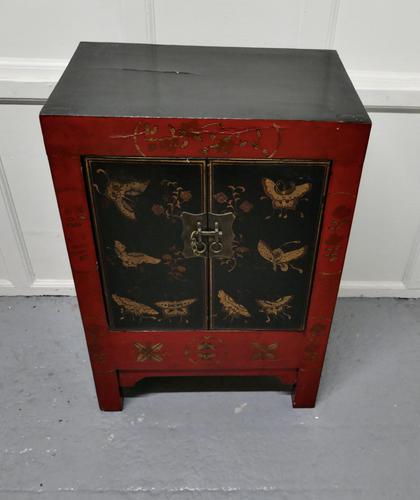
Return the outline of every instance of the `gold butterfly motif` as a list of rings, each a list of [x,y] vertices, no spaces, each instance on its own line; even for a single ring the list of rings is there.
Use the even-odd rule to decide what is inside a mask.
[[[161,259],[153,257],[143,253],[137,252],[127,252],[124,244],[116,240],[114,243],[115,252],[122,262],[123,266],[127,267],[134,268],[142,264],[159,264],[161,261]]]
[[[155,302],[155,305],[161,309],[164,317],[169,318],[173,318],[177,317],[182,318],[189,315],[189,306],[196,302],[196,298],[189,299],[178,301],[161,301]]]
[[[260,255],[266,260],[272,263],[274,272],[279,268],[282,272],[287,272],[291,268],[303,274],[303,270],[292,264],[292,261],[296,260],[304,256],[307,252],[308,247],[305,245],[290,251],[284,251],[281,247],[273,250],[269,245],[262,240],[260,240],[257,245],[257,249]],[[282,247],[291,244],[300,244],[300,241],[293,241],[283,244]]]
[[[112,294],[112,298],[116,304],[117,304],[124,310],[129,313],[139,317],[146,317],[150,319],[157,319],[154,317],[159,315],[159,312],[149,306],[124,297],[122,297],[116,294]]]
[[[149,184],[149,181],[141,182],[120,183],[120,182],[113,181],[108,184],[106,191],[106,196],[113,201],[121,213],[131,220],[135,220],[136,216],[134,210],[134,203],[133,198],[138,196],[145,191]]]
[[[273,317],[281,316],[286,318],[290,320],[291,316],[287,311],[291,309],[290,303],[293,299],[294,295],[287,295],[279,298],[273,301],[257,299],[255,300],[260,307],[259,311],[265,313],[267,318],[265,323],[269,323]]]
[[[136,215],[134,211],[134,198],[138,196],[146,190],[150,183],[150,180],[142,181],[136,181],[123,183],[118,181],[114,181],[110,180],[107,172],[102,169],[97,169],[96,173],[105,175],[108,181],[105,191],[105,193],[101,193],[98,187],[98,185],[94,184],[95,189],[100,193],[105,195],[110,200],[114,202],[116,207],[123,215],[132,220],[136,220]]]
[[[262,185],[266,196],[270,198],[274,210],[280,210],[279,218],[287,218],[287,211],[296,210],[297,204],[312,188],[312,184],[308,183],[297,185],[293,182],[287,183],[281,180],[276,182],[268,178],[262,178]],[[303,213],[300,214],[303,218]]]
[[[247,318],[251,317],[251,315],[247,309],[242,305],[238,303],[229,295],[222,289],[218,291],[218,297],[224,311],[231,319],[240,317]]]

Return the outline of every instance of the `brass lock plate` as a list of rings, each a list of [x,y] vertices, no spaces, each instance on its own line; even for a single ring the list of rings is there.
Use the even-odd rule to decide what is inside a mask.
[[[198,257],[225,258],[231,258],[233,254],[232,246],[234,237],[233,224],[235,217],[234,213],[215,214],[210,212],[206,213],[195,214],[187,212],[182,212],[181,217],[183,225],[182,238],[184,243],[183,256],[187,258]]]

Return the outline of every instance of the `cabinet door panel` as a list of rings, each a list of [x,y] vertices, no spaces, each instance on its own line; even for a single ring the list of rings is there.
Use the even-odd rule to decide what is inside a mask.
[[[165,330],[207,328],[207,316],[206,260],[202,259],[185,259],[182,255],[183,244],[181,238],[182,226],[180,215],[182,211],[201,212],[205,211],[204,192],[204,162],[167,159],[163,160],[134,158],[86,158],[85,170],[95,228],[96,240],[109,324],[112,329],[131,330]]]
[[[210,327],[217,329],[264,329],[303,330],[305,324],[322,211],[323,200],[327,182],[329,162],[282,160],[216,160],[210,162],[209,183],[210,210],[215,213],[233,212],[235,216],[234,229],[234,254],[232,259],[211,259],[210,270]]]

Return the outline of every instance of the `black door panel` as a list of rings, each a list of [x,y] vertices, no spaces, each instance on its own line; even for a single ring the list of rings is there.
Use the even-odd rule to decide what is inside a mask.
[[[162,160],[134,158],[86,158],[85,168],[95,226],[96,238],[109,323],[112,329],[133,330],[162,330],[207,328],[207,316],[206,261],[202,259],[185,259],[182,254],[183,246],[181,237],[182,227],[180,216],[182,211],[201,212],[205,210],[204,193],[204,162],[168,159]]]
[[[233,212],[235,216],[234,229],[234,256],[230,259],[210,259],[210,281],[210,326],[216,329],[267,329],[300,330],[304,328],[321,217],[323,199],[329,166],[328,162],[281,160],[235,160],[210,161],[209,185],[210,210],[216,213]]]

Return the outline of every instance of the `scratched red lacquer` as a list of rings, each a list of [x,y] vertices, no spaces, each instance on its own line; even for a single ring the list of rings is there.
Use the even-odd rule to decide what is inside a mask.
[[[216,121],[202,125],[199,120],[192,120],[179,123],[169,122],[160,124],[154,121],[140,121],[136,124],[133,133],[111,136],[112,139],[123,139],[132,140],[136,150],[141,156],[153,155],[159,152],[166,155],[188,149],[190,154],[195,152],[200,155],[217,156],[224,156],[239,155],[247,157],[251,154],[268,158],[275,157],[281,142],[281,127],[274,123],[269,124],[265,127],[253,126],[242,128],[232,127],[221,121]]]
[[[277,377],[288,383],[296,383],[293,395],[294,407],[312,407],[315,402],[338,289],[370,126],[366,124],[300,121],[179,119],[157,118],[111,118],[64,116],[42,116],[42,126],[75,281],[100,407],[105,410],[120,410],[122,406],[121,388],[149,376],[226,375],[268,375]],[[286,158],[331,160],[331,171],[320,234],[319,250],[316,261],[306,330],[302,332],[278,331],[156,331],[111,331],[108,326],[92,226],[80,158],[84,156],[134,156],[202,158],[212,157],[231,158]],[[255,345],[275,346],[269,356],[254,355]]]

